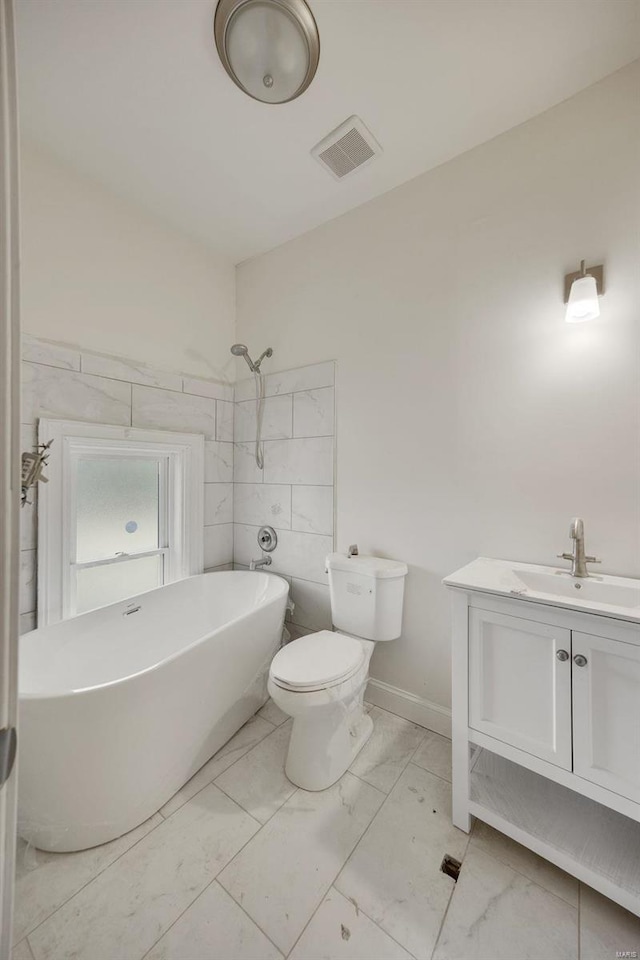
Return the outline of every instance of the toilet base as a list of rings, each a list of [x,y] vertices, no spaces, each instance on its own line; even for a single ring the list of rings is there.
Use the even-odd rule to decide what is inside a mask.
[[[329,710],[316,713],[311,717],[299,716],[294,718],[285,770],[286,775],[291,782],[307,791],[321,791],[333,785],[345,773],[372,733],[374,720],[364,712],[361,696],[349,710],[342,704],[332,704]]]

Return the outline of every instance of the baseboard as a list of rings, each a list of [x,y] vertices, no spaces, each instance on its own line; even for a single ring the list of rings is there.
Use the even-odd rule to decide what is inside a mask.
[[[451,739],[451,712],[448,708],[441,706],[419,696],[376,679],[370,677],[365,695],[366,700],[388,711]]]

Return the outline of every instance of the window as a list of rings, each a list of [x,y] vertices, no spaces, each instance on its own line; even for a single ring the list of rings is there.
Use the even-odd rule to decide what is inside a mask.
[[[203,479],[203,437],[194,435],[113,426],[41,419],[39,431],[39,442],[54,440],[49,463],[49,483],[40,488],[39,519],[38,626],[65,619],[202,571]]]

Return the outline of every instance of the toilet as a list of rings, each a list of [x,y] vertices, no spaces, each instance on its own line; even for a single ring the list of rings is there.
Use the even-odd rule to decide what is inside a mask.
[[[292,641],[275,655],[269,671],[268,689],[273,701],[294,720],[284,772],[290,781],[306,790],[317,791],[325,789],[337,781],[347,769],[372,732],[374,721],[364,712],[363,699],[370,661],[375,643],[393,640],[400,637],[403,605],[404,581],[409,568],[403,563],[371,556],[349,554],[331,553],[326,560],[329,581],[333,631],[324,630]]]

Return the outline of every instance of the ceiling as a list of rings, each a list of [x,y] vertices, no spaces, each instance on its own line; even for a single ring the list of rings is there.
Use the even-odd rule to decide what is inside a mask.
[[[218,59],[212,39],[213,0],[17,0],[20,116],[24,131],[64,161],[239,262],[309,230],[528,119],[640,56],[640,0],[309,0],[321,33],[321,61],[313,84],[299,99],[285,105],[267,105],[251,100],[230,81]],[[360,116],[383,146],[384,154],[366,167],[337,182],[309,155],[314,144],[353,113]]]

